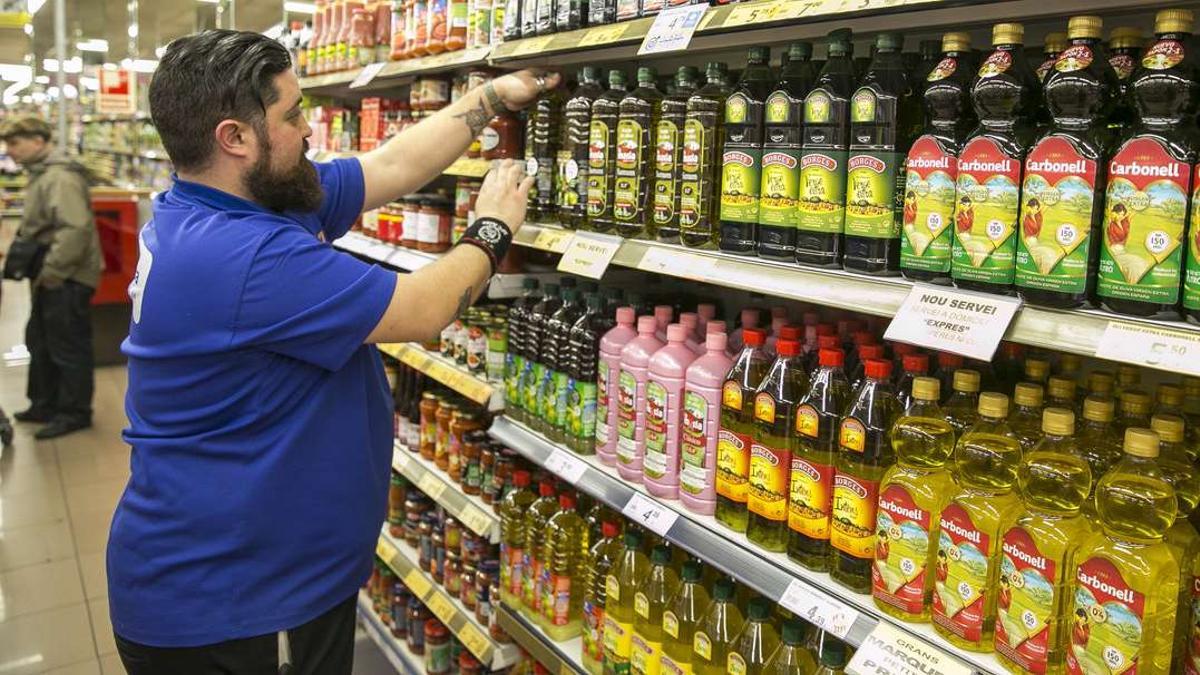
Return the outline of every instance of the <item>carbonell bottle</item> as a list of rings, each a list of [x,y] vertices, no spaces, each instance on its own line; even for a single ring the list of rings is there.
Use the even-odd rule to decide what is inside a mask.
[[[732,367],[733,361],[726,352],[727,338],[723,331],[710,330],[705,341],[706,353],[691,363],[685,374],[680,450],[679,497],[684,506],[695,513],[711,516],[715,510],[715,490],[714,486],[717,439],[720,421],[721,392],[725,376]],[[723,328],[723,322],[713,321],[708,324],[708,329]]]
[[[621,350],[619,370],[616,380],[617,433],[616,450],[616,466],[621,477],[632,482],[642,482],[642,453],[644,449],[646,422],[646,395],[649,360],[665,344],[656,337],[657,322],[655,316],[640,316],[637,323],[637,336],[627,342]]]
[[[669,326],[667,332],[668,344],[657,351],[649,361],[645,400],[645,423],[644,440],[641,444],[643,459],[643,481],[651,495],[677,499],[679,482],[680,428],[683,394],[687,367],[698,357],[687,345],[689,330],[684,324],[676,323]]]
[[[617,325],[603,335],[600,341],[597,373],[598,381],[596,424],[596,452],[600,460],[605,464],[611,466],[616,464],[617,420],[617,378],[620,371],[621,349],[638,334],[634,328],[635,312],[632,307],[621,307],[616,310]]]

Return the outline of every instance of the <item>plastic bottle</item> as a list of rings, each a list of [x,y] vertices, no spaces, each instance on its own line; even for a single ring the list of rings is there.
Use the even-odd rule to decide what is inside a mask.
[[[525,368],[524,344],[527,322],[533,307],[542,297],[538,290],[538,280],[527,276],[522,282],[523,294],[510,305],[508,315],[508,349],[505,359],[505,387],[506,415],[522,423],[528,422],[522,402],[521,377]]]
[[[1092,672],[1100,668],[1157,675],[1170,673],[1178,597],[1179,564],[1163,537],[1175,521],[1177,505],[1173,488],[1154,462],[1158,455],[1158,436],[1148,429],[1134,428],[1125,432],[1124,457],[1101,478],[1096,489],[1096,504],[1103,534],[1084,545],[1077,555],[1078,566],[1072,590],[1072,629],[1066,659],[1068,672]]]
[[[1123,389],[1119,396],[1119,403],[1114,421],[1114,428],[1119,437],[1123,436],[1125,430],[1132,427],[1148,427],[1150,422],[1152,403],[1150,396],[1144,390],[1133,388]]]
[[[613,216],[617,234],[627,238],[646,238],[648,234],[646,226],[653,208],[655,137],[660,111],[659,104],[663,97],[656,85],[657,72],[652,67],[639,67],[637,73],[637,88],[630,92],[621,100],[617,127]]]
[[[817,665],[812,653],[804,644],[804,624],[798,619],[793,618],[783,621],[780,644],[760,671],[766,675],[808,675],[816,671]]]
[[[937,633],[952,644],[969,651],[986,652],[992,650],[996,615],[1001,525],[1011,521],[1021,506],[1014,489],[1021,457],[1021,446],[1008,424],[1008,398],[1002,394],[986,391],[979,398],[979,421],[959,439],[955,450],[954,473],[958,489],[950,498],[939,519],[939,538],[937,550],[936,577],[931,617]]]
[[[843,675],[847,662],[846,647],[844,643],[825,634],[830,638],[824,642],[820,655],[820,667],[815,671],[815,675]]]
[[[646,389],[646,407],[642,470],[644,483],[648,492],[658,497],[677,498],[679,491],[680,451],[684,388],[687,369],[696,358],[695,354],[686,344],[687,328],[679,323],[668,326],[666,345],[654,353],[649,362]]]
[[[731,348],[736,351],[740,351],[744,346],[743,337],[743,331],[750,328],[757,328],[760,320],[758,308],[745,308],[740,311],[740,316],[739,326],[730,333],[728,343]],[[766,332],[764,329],[764,340]]]
[[[609,88],[593,100],[589,127],[587,177],[586,229],[598,232],[610,232],[615,226],[613,210],[617,132],[620,103],[627,93],[627,78],[622,70],[609,70],[608,75]]]
[[[537,427],[541,409],[539,395],[542,390],[542,384],[546,376],[546,370],[542,354],[544,337],[548,320],[562,305],[559,285],[547,283],[543,287],[543,296],[531,309],[522,329],[521,345],[525,361],[520,383],[522,408],[524,408],[524,421],[531,426]]]
[[[715,484],[717,496],[716,500],[715,517],[718,522],[738,532],[745,532],[748,518],[746,503],[748,495],[748,479],[750,464],[750,451],[754,433],[754,395],[770,365],[762,348],[765,338],[763,331],[753,328],[744,330],[746,345],[738,355],[722,386],[722,399],[718,440]]]
[[[574,324],[586,310],[586,306],[581,302],[578,288],[564,288],[561,295],[563,303],[546,322],[541,343],[542,364],[546,367],[539,396],[539,416],[533,425],[555,443],[566,443],[566,414],[569,384],[570,331]]]
[[[656,322],[655,334],[658,340],[665,343],[667,338],[666,334],[668,326],[673,322],[674,312],[674,308],[670,305],[663,304],[654,306],[653,314]]]
[[[651,553],[649,574],[640,581],[634,596],[634,616],[631,658],[631,671],[636,675],[658,675],[661,670],[661,661],[663,653],[663,612],[668,602],[674,596],[679,584],[675,571],[671,566],[671,549],[662,544],[654,547]]]
[[[683,139],[687,113],[687,101],[695,93],[699,74],[694,66],[682,66],[677,70],[674,81],[675,90],[660,101],[658,122],[654,134],[654,170],[650,213],[647,217],[649,229],[659,241],[680,244],[679,213],[681,170],[681,157],[684,145]]]
[[[1045,438],[1027,454],[1018,471],[1018,483],[1022,506],[1014,521],[1002,527],[999,579],[994,644],[998,659],[1012,672],[1064,672],[1066,636],[1070,626],[1069,609],[1072,599],[1068,592],[1073,576],[1076,551],[1098,531],[1080,512],[1093,480],[1087,463],[1080,458],[1073,443],[1063,441],[1074,436],[1074,415],[1069,409],[1047,408],[1044,417]]]
[[[778,355],[757,389],[754,399],[754,435],[750,453],[747,533],[750,541],[769,551],[785,551],[787,546],[789,481],[792,453],[796,444],[794,407],[808,389],[808,380],[800,357],[800,344],[797,340],[783,339],[777,343]]]
[[[713,515],[716,504],[715,479],[722,390],[725,377],[732,367],[733,361],[725,352],[727,339],[723,332],[708,333],[705,342],[706,352],[687,367],[682,402],[682,417],[680,447],[679,497],[684,507],[698,514]]]
[[[963,368],[953,371],[953,392],[947,400],[943,408],[947,416],[947,420],[955,430],[956,436],[960,437],[978,421],[978,406],[980,382],[980,377],[977,371]]]
[[[610,569],[606,579],[606,598],[603,634],[604,648],[604,674],[609,675],[628,675],[631,671],[631,660],[635,613],[634,605],[636,589],[649,571],[650,564],[645,554],[641,551],[642,537],[638,530],[628,529],[624,536],[624,548],[619,559]]]
[[[557,161],[562,135],[563,106],[566,100],[563,91],[557,88],[541,94],[530,108],[527,123],[527,132],[529,139],[528,155],[532,161],[526,163],[526,173],[536,178],[529,194],[529,215],[534,218],[551,218],[557,215],[556,190]]]
[[[716,250],[718,234],[715,224],[717,217],[717,205],[721,187],[717,168],[721,159],[725,133],[723,108],[730,89],[725,80],[727,70],[724,63],[710,62],[706,64],[706,83],[688,99],[680,167],[680,198],[679,217],[681,242],[687,247]]]
[[[954,450],[955,434],[939,405],[939,380],[928,377],[917,377],[913,383],[912,402],[891,428],[889,435],[897,463],[885,473],[880,485],[875,561],[872,567],[872,596],[880,611],[907,622],[923,623],[928,621],[934,584],[935,554],[939,535],[937,519],[954,488],[953,479],[946,465]]]
[[[637,323],[638,335],[627,342],[621,350],[620,369],[616,379],[617,424],[616,464],[621,477],[632,482],[640,482],[642,475],[642,452],[645,446],[646,414],[646,389],[648,377],[648,366],[651,356],[665,345],[655,336],[656,322],[654,316],[640,316]]]
[[[856,82],[852,66],[851,32],[847,29],[838,29],[828,34],[828,57],[810,92],[805,98],[803,137],[801,145],[796,248],[796,259],[800,264],[830,268],[841,268],[846,191],[846,164],[850,139],[849,100]]]
[[[583,625],[583,600],[587,584],[585,579],[588,550],[588,527],[582,516],[576,510],[577,496],[569,489],[558,496],[559,511],[548,520],[544,546],[541,592],[542,629],[552,640],[560,642],[580,635]]]
[[[695,630],[710,602],[709,592],[703,582],[703,566],[699,560],[688,560],[682,566],[681,581],[678,589],[662,613],[663,653],[661,664],[663,675],[689,675],[692,671],[692,647]]]
[[[1189,520],[1200,500],[1200,476],[1192,458],[1183,447],[1184,423],[1182,418],[1174,415],[1155,415],[1151,421],[1151,429],[1160,439],[1157,467],[1174,488],[1177,504],[1177,513],[1174,523],[1167,531],[1164,540],[1172,549],[1176,558],[1180,562],[1179,605],[1175,634],[1173,663],[1183,663],[1188,647],[1192,625],[1197,619],[1190,611],[1196,586],[1197,572],[1200,568],[1200,534]]]
[[[620,307],[615,312],[616,325],[600,338],[597,371],[596,453],[601,462],[610,466],[616,465],[616,451],[619,402],[617,383],[620,371],[621,349],[638,334],[634,327],[635,313],[633,307]]]
[[[734,639],[727,655],[726,671],[732,674],[761,675],[769,658],[779,646],[779,637],[771,621],[771,604],[766,598],[756,597],[750,601],[746,620],[740,631]]]
[[[1013,405],[1008,422],[1021,444],[1023,450],[1030,450],[1041,437],[1042,429],[1042,417],[1043,391],[1041,386],[1030,382],[1023,382],[1016,385],[1013,397]]]
[[[811,61],[812,45],[807,42],[795,42],[790,45],[785,55],[788,60],[773,91],[767,97],[764,108],[764,129],[758,222],[758,256],[765,258],[791,261],[795,258],[796,209],[799,192],[799,163],[803,124],[803,102],[813,85],[817,72]]]
[[[583,621],[581,659],[585,669],[591,675],[599,675],[603,672],[604,650],[603,629],[605,616],[607,579],[611,568],[619,559],[624,548],[618,523],[612,520],[604,520],[601,525],[602,538],[592,545],[588,555],[587,588],[582,607]]]
[[[541,587],[544,561],[543,557],[547,523],[550,518],[559,508],[553,476],[545,473],[539,482],[539,497],[526,509],[523,530],[525,537],[522,583],[522,602],[520,609],[530,620],[541,625],[542,599]]]
[[[720,579],[714,584],[712,601],[706,609],[693,634],[692,649],[692,670],[695,675],[724,675],[727,671],[727,659],[732,647],[733,640],[742,628],[744,619],[734,600],[734,583],[728,579]]]
[[[957,370],[964,368],[965,360],[961,355],[944,352],[938,352],[936,355],[936,367],[935,375],[941,382],[942,395],[948,399],[955,390],[953,386],[954,375]],[[973,404],[970,409],[974,411],[975,407]]]
[[[871,359],[865,365],[865,381],[854,394],[840,422],[832,503],[831,559],[830,574],[834,580],[851,589],[861,593],[869,592],[871,585],[871,570],[875,555],[875,532],[880,480],[894,461],[894,454],[887,436],[900,412],[898,401],[890,384],[891,362]]]
[[[1126,364],[1118,366],[1117,375],[1117,384],[1116,393],[1119,398],[1125,390],[1139,387],[1141,383],[1141,374],[1139,369],[1135,366]]]
[[[915,379],[919,377],[927,376],[929,369],[929,357],[924,354],[915,353],[904,355],[901,362],[903,367],[903,371],[896,385],[897,397],[901,406],[906,410],[912,401],[912,386]],[[939,382],[939,393],[940,391],[940,380]]]
[[[796,405],[794,429],[796,437],[789,482],[788,557],[809,568],[820,571],[827,569],[830,558],[830,523],[834,473],[834,458],[837,450],[841,415],[851,395],[849,384],[842,369],[844,358],[841,349],[821,349],[819,356],[819,369],[812,375],[810,388]]]
[[[1044,387],[1048,380],[1051,371],[1049,359],[1035,356],[1029,356],[1024,363],[1024,379],[1028,381]]]
[[[1078,412],[1081,403],[1076,400],[1076,380],[1061,376],[1053,376],[1048,379],[1046,392],[1047,394],[1045,402],[1048,407],[1058,407]]]
[[[770,51],[768,47],[754,46],[749,49],[748,62],[733,92],[725,102],[725,140],[722,153],[720,211],[720,236],[718,244],[720,250],[741,255],[755,254],[757,247],[756,234],[759,211],[763,130],[763,106],[772,86],[769,62]]]
[[[559,221],[568,229],[583,229],[587,216],[589,161],[589,149],[590,126],[593,103],[604,91],[600,81],[601,70],[594,66],[585,66],[579,71],[578,78],[579,82],[571,96],[564,105],[564,137],[563,152],[567,157],[559,185]]]
[[[584,455],[592,455],[595,450],[599,406],[598,401],[598,381],[599,343],[614,328],[615,322],[605,310],[603,297],[598,294],[588,294],[586,312],[576,320],[569,333],[568,344],[569,358],[566,370],[569,376],[566,406],[565,427],[566,444],[574,452]]]
[[[513,472],[513,489],[502,499],[499,510],[501,534],[500,551],[501,568],[499,586],[502,600],[506,605],[516,608],[522,605],[522,581],[524,577],[525,514],[530,505],[535,501],[536,495],[529,489],[530,475],[527,470],[519,469]]]
[[[706,351],[703,341],[705,333],[699,332],[699,316],[693,312],[682,312],[679,317],[679,323],[685,327],[686,331],[685,343],[688,347],[697,356],[703,355]]]

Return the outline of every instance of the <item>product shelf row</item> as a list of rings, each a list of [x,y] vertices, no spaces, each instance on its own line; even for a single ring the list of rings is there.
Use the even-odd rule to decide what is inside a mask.
[[[481,178],[487,173],[491,166],[491,160],[463,157],[456,160],[441,173],[445,176],[473,178]],[[360,156],[361,152],[354,151],[341,151],[309,150],[308,157],[311,161],[326,162],[336,159]]]
[[[503,391],[477,375],[468,371],[460,365],[415,343],[406,343],[400,344],[390,343],[378,345],[379,350],[441,383],[493,412],[503,410],[504,406]]]
[[[518,644],[553,675],[589,675],[582,664],[582,639],[578,637],[562,642],[554,642],[538,627],[530,623],[515,610],[500,602],[493,611],[497,612],[499,626]]]
[[[375,553],[397,576],[462,643],[481,663],[489,665],[492,670],[504,668],[520,661],[520,649],[514,644],[503,644],[491,639],[487,627],[480,624],[476,619],[473,612],[465,607],[459,600],[446,593],[418,563],[417,552],[406,544],[391,537],[385,525],[381,532]]]
[[[384,625],[375,612],[370,599],[365,591],[360,591],[357,600],[357,611],[360,618],[360,624],[364,627],[364,631],[375,644],[397,673],[405,675],[423,675],[425,671],[421,658],[411,653],[406,645],[392,635],[388,627]]]
[[[964,651],[941,639],[930,626],[897,622],[877,610],[871,596],[850,591],[833,581],[828,574],[812,572],[789,560],[785,554],[765,552],[749,542],[744,535],[732,533],[711,517],[688,512],[676,502],[665,502],[620,479],[613,470],[600,464],[594,457],[581,457],[514,421],[502,417],[495,420],[488,433],[523,456],[666,539],[701,558],[794,613],[856,647],[903,641],[929,658],[930,672],[955,673],[1005,673],[995,656]]]
[[[152,160],[165,161],[170,161],[169,157],[164,152],[156,151],[141,151],[123,150],[103,148],[89,148],[88,152],[126,156]]]
[[[434,463],[409,450],[397,440],[395,444],[392,467],[431,499],[440,505],[452,516],[475,534],[488,538],[492,544],[499,543],[499,522],[493,513],[490,505],[484,503],[480,497],[465,494],[459,485],[454,484],[445,473],[439,470]]]

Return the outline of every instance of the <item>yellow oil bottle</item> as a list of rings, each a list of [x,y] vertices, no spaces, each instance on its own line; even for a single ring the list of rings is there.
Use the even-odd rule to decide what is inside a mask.
[[[559,495],[559,511],[549,519],[545,535],[541,587],[541,613],[543,630],[554,641],[564,641],[580,635],[583,625],[583,601],[586,585],[584,578],[588,553],[588,532],[587,523],[577,510],[577,494],[568,490]]]
[[[1077,571],[1072,590],[1071,630],[1066,657],[1068,673],[1137,673],[1141,675],[1164,675],[1170,672],[1178,596],[1179,564],[1163,537],[1175,521],[1177,505],[1173,487],[1155,464],[1159,452],[1157,435],[1148,429],[1131,427],[1125,434],[1124,457],[1098,482],[1095,501],[1104,536],[1095,537],[1079,551]]]
[[[804,637],[804,623],[798,619],[792,618],[784,621],[782,625],[780,645],[770,657],[761,671],[766,675],[809,675],[817,670],[817,664],[811,650],[806,647]]]
[[[1079,412],[1079,403],[1076,398],[1076,381],[1069,377],[1056,375],[1049,378],[1046,390],[1046,406],[1069,409],[1077,413]]]
[[[1033,447],[1041,437],[1043,396],[1044,392],[1042,385],[1031,382],[1021,382],[1015,386],[1012,400],[1013,404],[1009,419],[1009,424],[1021,443],[1022,449],[1027,451]],[[1026,362],[1027,366],[1033,359]]]
[[[1074,381],[1078,381],[1082,368],[1082,360],[1078,355],[1072,354],[1061,354],[1058,361],[1057,375]]]
[[[1152,408],[1152,398],[1143,390],[1135,388],[1130,388],[1121,391],[1118,400],[1117,412],[1114,421],[1114,429],[1119,437],[1123,438],[1125,430],[1129,428],[1149,428]]]
[[[1076,450],[1073,438],[1075,418],[1071,410],[1051,407],[1044,410],[1043,421],[1044,438],[1025,456],[1018,471],[1018,483],[1022,507],[1014,521],[1004,526],[1002,537],[994,644],[998,659],[1013,673],[1065,673],[1065,636],[1071,625],[1067,613],[1071,604],[1069,593],[1074,576],[1075,554],[1081,545],[1099,531],[1080,512],[1092,484],[1089,465]]]
[[[847,664],[847,647],[843,642],[825,634],[828,639],[824,641],[819,657],[819,668],[815,671],[815,675],[843,675]]]
[[[663,638],[662,617],[665,607],[678,588],[678,578],[671,564],[671,548],[661,544],[654,547],[651,553],[649,573],[641,582],[634,594],[634,629],[631,654],[631,672],[637,675],[660,675],[663,650]]]
[[[949,642],[968,651],[992,651],[997,598],[996,591],[999,572],[998,555],[1001,523],[1009,522],[1021,505],[1014,489],[1021,457],[1021,445],[1007,422],[1009,399],[1001,393],[986,392],[980,395],[978,422],[960,438],[955,449],[954,474],[958,487],[941,513],[931,616],[935,630]]]
[[[1097,370],[1088,375],[1087,382],[1087,396],[1116,401],[1115,391],[1116,381],[1113,373],[1105,370]]]
[[[710,602],[710,596],[703,580],[703,564],[697,560],[689,560],[683,564],[679,589],[662,613],[663,648],[662,667],[663,675],[691,675],[693,638],[698,624]]]
[[[1137,388],[1141,385],[1141,370],[1135,366],[1129,365],[1120,365],[1118,369],[1116,377],[1116,394],[1119,396],[1130,389]]]
[[[931,377],[918,377],[913,380],[911,405],[892,427],[890,437],[897,463],[886,472],[881,483],[876,531],[876,557],[872,569],[872,596],[880,611],[909,622],[927,622],[933,588],[934,557],[938,538],[937,519],[954,487],[953,478],[946,466],[955,448],[955,434],[939,404],[940,381]]]
[[[721,579],[714,585],[712,601],[697,625],[693,635],[692,650],[692,668],[695,675],[725,675],[727,658],[733,639],[741,629],[744,619],[734,600],[735,592],[734,583],[728,579]]]
[[[794,422],[796,405],[809,387],[800,352],[800,342],[790,339],[779,339],[776,344],[777,357],[758,388],[754,400],[754,434],[750,458],[747,535],[750,541],[769,551],[786,551],[788,538],[788,522],[789,477],[797,440]]]
[[[943,406],[948,421],[955,430],[956,437],[961,437],[978,419],[978,402],[980,386],[980,375],[978,371],[970,369],[959,369],[954,372],[952,383],[952,392]]]
[[[520,607],[521,612],[532,621],[540,624],[542,595],[541,588],[543,561],[541,557],[546,528],[550,517],[558,510],[558,503],[553,476],[544,473],[539,483],[539,496],[525,512],[524,530],[525,538],[522,584],[522,603]]]
[[[1031,356],[1025,359],[1023,371],[1025,381],[1031,382],[1040,385],[1045,386],[1050,373],[1050,363],[1048,359],[1038,356]]]
[[[1097,523],[1094,496],[1096,483],[1123,456],[1120,438],[1113,426],[1115,406],[1113,399],[1091,394],[1084,400],[1082,408],[1082,420],[1077,429],[1077,448],[1083,458],[1088,462],[1092,477],[1092,485],[1083,508],[1083,513]]]
[[[583,604],[583,629],[581,659],[586,671],[592,675],[600,675],[603,669],[604,655],[603,630],[606,602],[607,577],[611,568],[620,557],[623,551],[623,543],[620,537],[620,525],[614,520],[603,520],[600,525],[601,537],[590,549],[587,573],[587,587]]]
[[[624,534],[624,546],[619,559],[611,568],[606,578],[606,598],[603,630],[604,654],[603,674],[608,675],[629,675],[631,671],[631,656],[633,632],[635,591],[649,570],[649,561],[640,548],[642,541],[641,533],[631,528]]]
[[[1193,445],[1200,444],[1200,378],[1189,376],[1184,378],[1184,398],[1183,415],[1187,421],[1189,439]]]
[[[501,564],[500,577],[500,593],[502,602],[512,608],[522,607],[521,591],[523,575],[525,536],[524,524],[526,511],[537,498],[529,488],[531,478],[528,470],[516,470],[513,474],[513,489],[502,499],[499,510],[501,534],[500,553]]]
[[[779,638],[775,628],[771,621],[771,602],[764,597],[756,597],[750,601],[746,621],[741,630],[735,638],[727,655],[726,672],[730,675],[761,675],[768,659],[779,646]]]
[[[1200,501],[1200,473],[1184,447],[1185,425],[1183,418],[1176,415],[1163,414],[1152,417],[1151,428],[1160,438],[1158,466],[1175,491],[1177,512],[1175,520],[1163,539],[1171,548],[1180,564],[1180,594],[1175,631],[1174,664],[1182,663],[1190,636],[1190,626],[1196,621],[1189,611],[1200,559],[1200,534],[1189,519]]]
[[[1184,389],[1178,383],[1161,383],[1156,390],[1154,415],[1172,415],[1183,416]]]

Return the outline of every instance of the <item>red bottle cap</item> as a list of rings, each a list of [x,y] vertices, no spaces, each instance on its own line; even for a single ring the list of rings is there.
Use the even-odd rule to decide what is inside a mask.
[[[576,505],[576,495],[572,492],[566,491],[559,495],[558,502],[561,510],[573,510]]]
[[[779,339],[776,344],[776,350],[778,355],[782,357],[793,357],[799,355],[800,351],[800,344],[798,341],[791,339]]]
[[[526,487],[530,484],[530,474],[528,470],[519,469],[513,472],[513,484],[517,487],[521,488]]]
[[[743,340],[745,345],[757,347],[762,346],[765,342],[765,333],[761,329],[753,328],[743,330]]]
[[[929,367],[929,359],[927,355],[923,354],[907,354],[902,357],[902,364],[905,372],[926,373]]]
[[[959,368],[963,366],[964,360],[962,356],[960,355],[944,352],[938,352],[937,358],[939,369],[950,368]]]
[[[865,375],[869,378],[875,380],[882,380],[890,377],[892,370],[892,362],[880,359],[871,358],[865,361]]]
[[[856,331],[852,337],[852,341],[856,346],[860,346],[873,344],[876,342],[874,334],[869,331]]]
[[[540,496],[547,497],[554,496],[555,492],[555,486],[553,477],[544,477],[539,483],[539,492]]]
[[[841,349],[833,348],[822,348],[819,352],[819,365],[823,367],[842,367],[844,364],[844,353]]]
[[[912,354],[919,353],[919,348],[913,345],[907,343],[893,342],[891,346],[893,352],[896,356],[903,357]]]
[[[802,339],[803,335],[803,328],[801,327],[788,325],[782,328],[779,333],[779,339],[794,340],[798,341]]]
[[[841,350],[841,343],[839,339],[836,335],[822,335],[818,337],[818,347],[820,350],[835,349]]]
[[[836,335],[836,328],[833,324],[824,323],[822,324],[818,324],[816,328],[816,332],[818,336],[829,336]]]
[[[882,345],[872,344],[865,344],[858,347],[857,352],[860,360],[880,359],[884,359],[884,348]]]
[[[602,533],[605,538],[613,538],[617,536],[619,532],[619,528],[617,522],[603,521],[601,526],[602,528]]]

